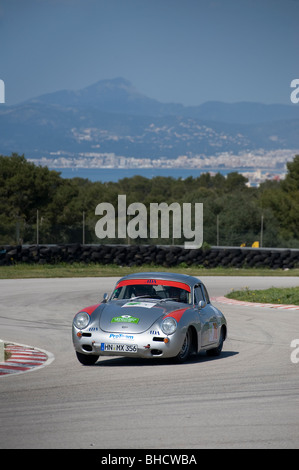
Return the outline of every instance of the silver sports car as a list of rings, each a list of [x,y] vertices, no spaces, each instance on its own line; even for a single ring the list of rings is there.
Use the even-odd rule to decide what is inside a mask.
[[[203,283],[195,277],[180,274],[157,272],[148,272],[129,275],[122,278],[118,281],[110,297],[105,294],[102,302],[84,309],[77,313],[73,321],[72,333],[74,346],[78,360],[84,365],[92,365],[98,360],[99,356],[124,356],[146,358],[174,358],[178,362],[183,363],[191,354],[206,351],[208,355],[217,356],[221,353],[223,343],[227,336],[227,321],[221,312],[211,304],[208,293]]]

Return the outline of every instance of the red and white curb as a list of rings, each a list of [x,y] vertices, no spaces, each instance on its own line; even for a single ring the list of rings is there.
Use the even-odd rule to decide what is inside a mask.
[[[278,309],[293,310],[299,310],[299,306],[296,305],[278,304],[251,302],[241,301],[233,299],[230,299],[223,296],[218,296],[220,297],[213,297],[212,300],[216,302],[223,303],[223,304],[236,305],[250,307],[266,307]]]
[[[0,377],[9,375],[14,374],[18,374],[38,369],[50,364],[54,359],[54,355],[47,351],[39,349],[24,345],[6,342],[6,350],[12,354],[7,361],[0,363]]]

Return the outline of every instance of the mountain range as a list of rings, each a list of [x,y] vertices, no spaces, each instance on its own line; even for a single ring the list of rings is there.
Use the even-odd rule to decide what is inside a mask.
[[[299,105],[266,104],[249,102],[229,103],[211,101],[198,105],[190,106],[174,103],[162,103],[138,92],[129,81],[122,78],[108,80],[103,80],[77,91],[64,90],[42,95],[13,106],[0,104],[0,153],[6,155],[16,152],[31,158],[50,157],[55,154],[74,156],[91,153],[108,153],[126,157],[149,158],[165,157],[169,159],[174,159],[181,155],[215,155],[222,152],[248,152],[256,150],[299,149]]]

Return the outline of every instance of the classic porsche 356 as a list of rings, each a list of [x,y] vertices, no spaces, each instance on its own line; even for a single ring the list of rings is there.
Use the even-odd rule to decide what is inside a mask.
[[[227,322],[222,312],[212,305],[206,287],[198,278],[181,274],[161,272],[147,272],[128,275],[120,279],[109,297],[105,294],[101,303],[83,309],[74,316],[72,332],[74,346],[78,360],[84,365],[94,365],[100,356],[124,356],[146,358],[173,358],[180,363],[185,362],[190,355],[204,351],[211,356],[219,356],[227,335]]]

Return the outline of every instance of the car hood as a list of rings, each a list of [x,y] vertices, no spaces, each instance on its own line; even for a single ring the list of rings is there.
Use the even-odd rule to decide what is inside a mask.
[[[117,332],[140,333],[145,331],[151,327],[159,318],[162,318],[173,310],[173,303],[164,303],[146,300],[128,300],[124,301],[113,301],[106,304],[102,311],[100,318],[100,327],[103,331],[112,332]]]

